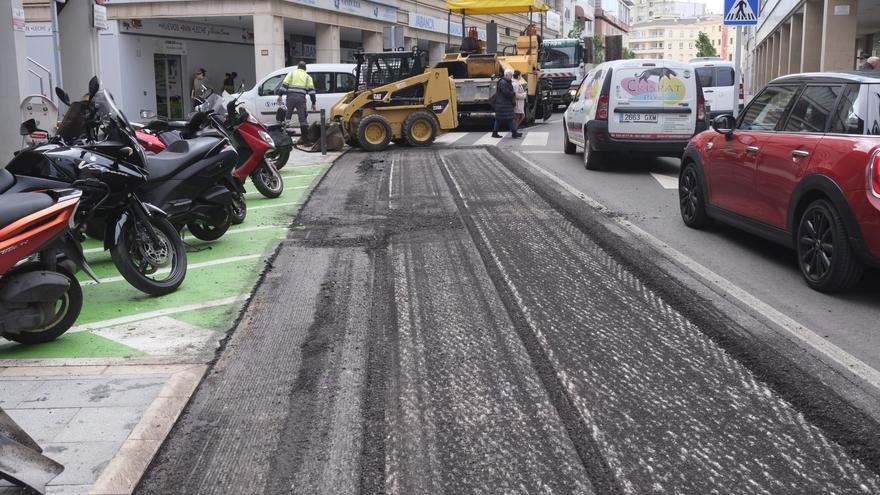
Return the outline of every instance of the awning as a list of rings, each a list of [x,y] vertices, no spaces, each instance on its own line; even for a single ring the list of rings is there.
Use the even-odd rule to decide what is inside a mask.
[[[594,14],[593,9],[588,3],[581,0],[577,0],[575,4],[575,17],[588,20],[593,20]]]
[[[550,9],[542,0],[446,0],[446,8],[456,14],[473,15],[499,14],[514,13],[544,12]]]

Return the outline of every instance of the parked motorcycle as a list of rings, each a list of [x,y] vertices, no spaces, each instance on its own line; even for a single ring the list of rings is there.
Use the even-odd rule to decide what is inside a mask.
[[[175,291],[185,278],[187,264],[185,248],[178,232],[162,209],[139,198],[139,189],[150,179],[145,153],[137,143],[132,127],[107,91],[101,90],[97,78],[91,78],[88,100],[70,103],[68,96],[58,88],[55,93],[70,107],[56,134],[48,143],[21,150],[0,174],[0,190],[4,195],[10,193],[75,186],[83,190],[81,205],[73,219],[77,231],[83,230],[95,219],[102,219],[104,248],[110,251],[113,262],[125,280],[138,289],[152,295],[162,295]],[[22,124],[22,134],[37,132],[33,119]],[[207,150],[197,149],[181,158],[181,162],[202,155]]]
[[[0,335],[7,339],[24,344],[36,344],[50,341],[61,335],[71,327],[79,315],[83,301],[80,284],[74,275],[80,266],[91,272],[82,256],[81,248],[70,235],[70,224],[81,198],[82,191],[68,188],[41,192],[12,193],[0,195]]]

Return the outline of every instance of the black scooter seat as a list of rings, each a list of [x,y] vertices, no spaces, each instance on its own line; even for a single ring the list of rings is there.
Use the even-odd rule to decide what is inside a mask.
[[[41,210],[48,208],[54,204],[54,200],[48,194],[33,192],[27,193],[11,193],[0,196],[0,228],[4,228],[16,221]]]
[[[14,185],[15,181],[14,175],[5,169],[0,169],[0,193],[4,192]]]
[[[160,180],[175,174],[185,167],[196,162],[202,158],[219,143],[218,139],[210,137],[200,137],[195,139],[175,141],[163,151],[153,156],[147,156],[146,168],[150,173],[150,181]]]

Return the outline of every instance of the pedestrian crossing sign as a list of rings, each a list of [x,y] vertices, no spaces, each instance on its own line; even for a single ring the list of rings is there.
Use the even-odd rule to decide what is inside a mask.
[[[723,25],[756,25],[758,18],[757,14],[758,10],[758,0],[725,0]]]

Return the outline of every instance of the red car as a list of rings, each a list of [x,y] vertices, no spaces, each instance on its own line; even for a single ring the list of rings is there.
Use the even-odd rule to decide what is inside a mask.
[[[712,129],[695,136],[684,151],[679,184],[681,215],[686,225],[700,229],[715,219],[796,249],[800,268],[808,285],[816,290],[830,292],[849,289],[858,282],[865,266],[880,266],[880,76],[869,72],[809,73],[786,76],[773,80],[756,95],[737,119],[723,114],[712,121]]]

